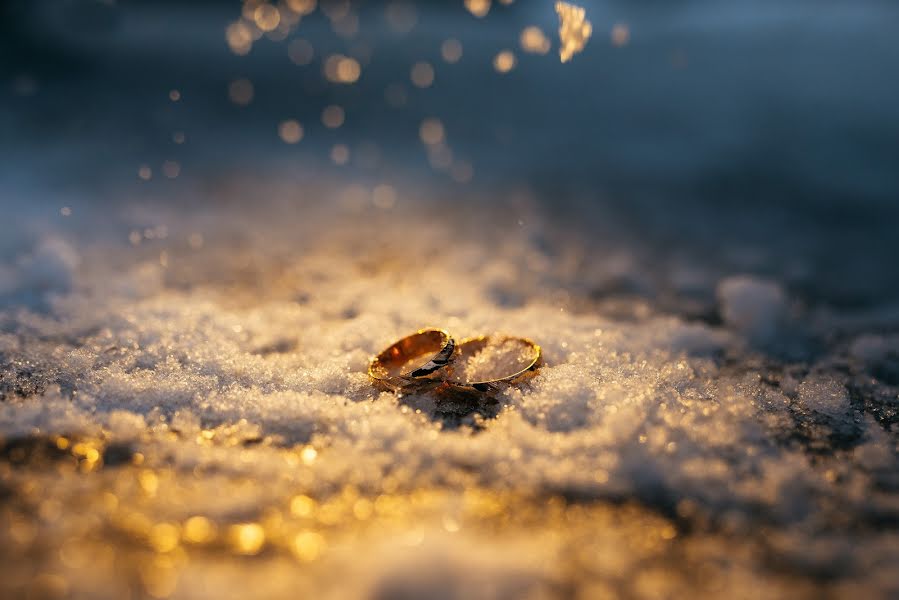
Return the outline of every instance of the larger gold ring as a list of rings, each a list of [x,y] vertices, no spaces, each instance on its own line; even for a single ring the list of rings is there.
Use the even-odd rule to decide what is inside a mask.
[[[465,339],[459,343],[452,363],[446,371],[444,381],[457,387],[469,387],[482,392],[495,391],[500,383],[518,381],[537,370],[542,365],[542,350],[540,346],[527,338],[496,334]]]
[[[429,328],[420,330],[397,341],[372,359],[369,366],[368,373],[372,380],[394,388],[401,387],[417,381],[430,381],[433,375],[449,363],[455,348],[455,341],[445,330]]]

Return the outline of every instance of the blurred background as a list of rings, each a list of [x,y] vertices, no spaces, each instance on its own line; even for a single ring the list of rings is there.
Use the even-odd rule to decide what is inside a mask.
[[[526,188],[536,203],[586,234],[628,236],[652,269],[677,256],[717,272],[742,271],[777,277],[809,304],[863,309],[899,301],[899,285],[892,261],[899,248],[894,229],[899,210],[899,79],[899,39],[895,34],[899,5],[881,0],[775,1],[581,1],[594,32],[584,51],[563,65],[559,60],[558,21],[553,2],[361,2],[296,0],[261,7],[257,2],[65,0],[11,0],[0,6],[0,146],[3,207],[17,218],[65,205],[115,207],[127,196],[149,202],[196,206],[218,201],[195,191],[227,175],[289,173],[382,187],[381,203],[452,202],[479,193],[483,202],[501,201],[511,190]]]
[[[568,8],[564,39],[553,0],[243,0],[7,0],[0,4],[0,208],[7,224],[0,239],[0,597],[45,598],[493,598],[898,597],[899,455],[899,234],[899,4],[894,0],[583,0]],[[460,338],[497,330],[539,342],[546,360],[536,377],[474,401],[436,394],[380,392],[365,375],[370,357],[401,336],[427,325],[445,327]]]

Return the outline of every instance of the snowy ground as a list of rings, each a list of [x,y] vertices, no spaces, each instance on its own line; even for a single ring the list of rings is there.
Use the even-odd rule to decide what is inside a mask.
[[[551,3],[497,4],[479,21],[458,4],[418,3],[418,25],[408,33],[391,32],[377,2],[363,9],[357,38],[339,38],[319,12],[300,23],[319,61],[303,67],[288,61],[287,41],[260,40],[247,57],[231,54],[222,35],[240,7],[211,2],[13,2],[0,4],[0,210],[8,218],[0,242],[0,598],[372,598],[883,598],[899,596],[899,283],[895,267],[899,187],[893,149],[899,130],[894,73],[899,66],[895,4],[873,0],[752,4],[693,2],[667,7],[614,0],[584,3],[595,25],[594,40],[570,64],[517,50],[522,26],[557,27]],[[370,355],[424,325],[444,327],[460,338],[495,331],[530,337],[543,347],[546,363],[535,378],[481,403],[379,392],[365,376]],[[323,84],[320,61],[337,50],[364,57],[358,84]],[[422,120],[440,118],[447,152],[466,178],[435,162],[419,139]],[[436,83],[423,90],[409,84],[409,69],[419,59],[433,63]],[[242,77],[253,81],[256,99],[247,107],[228,100],[229,85]],[[278,124],[292,117],[304,125],[303,141],[289,146],[278,137]],[[465,46],[460,63],[442,61],[439,44],[452,35]],[[501,48],[517,49],[516,68],[501,76],[491,63]],[[319,121],[330,103],[345,107],[346,123],[334,130]],[[614,46],[609,31],[616,22],[629,25],[630,42]],[[399,81],[408,102],[396,107],[384,97]],[[333,145],[345,143],[350,163],[334,165]]]
[[[220,210],[151,215],[125,209],[108,223],[158,223],[128,237],[128,227],[110,226],[115,235],[82,235],[75,224],[44,235],[6,267],[2,335],[2,582],[4,595],[123,597],[446,597],[680,597],[727,592],[732,597],[812,597],[826,591],[870,597],[896,594],[899,504],[895,432],[899,337],[846,332],[809,361],[779,358],[797,344],[814,345],[845,324],[803,311],[776,282],[738,276],[690,281],[713,297],[720,324],[656,310],[653,285],[614,304],[577,291],[643,273],[589,240],[514,196],[507,202],[405,203],[378,210],[355,189],[235,181],[222,188]],[[496,404],[459,405],[429,397],[378,393],[364,375],[368,357],[399,336],[425,325],[442,325],[461,337],[496,330],[529,336],[543,345],[547,364],[533,381],[502,393]],[[245,209],[247,198],[273,198]]]

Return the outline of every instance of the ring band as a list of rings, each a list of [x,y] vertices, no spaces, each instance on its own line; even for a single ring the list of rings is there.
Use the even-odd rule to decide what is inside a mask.
[[[542,363],[542,350],[540,346],[527,338],[501,335],[490,335],[471,338],[461,341],[457,346],[453,363],[447,370],[444,381],[454,386],[469,387],[482,392],[496,390],[499,383],[516,381],[539,368]]]
[[[455,342],[448,332],[440,329],[429,328],[420,330],[397,341],[372,359],[367,372],[372,380],[383,383],[391,387],[401,387],[415,380],[428,380],[430,376],[448,364],[455,350]]]

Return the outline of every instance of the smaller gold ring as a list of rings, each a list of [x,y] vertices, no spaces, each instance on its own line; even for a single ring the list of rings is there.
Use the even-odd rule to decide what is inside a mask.
[[[458,344],[452,365],[448,368],[444,377],[445,382],[458,387],[470,387],[482,392],[495,391],[499,383],[516,381],[537,370],[542,364],[542,350],[539,345],[527,338],[495,334],[465,339]]]
[[[444,368],[450,361],[455,349],[455,342],[448,332],[440,329],[426,328],[418,331],[395,342],[371,360],[368,371],[370,378],[376,382],[380,382],[392,387],[401,387],[413,382],[430,380],[432,375]]]

